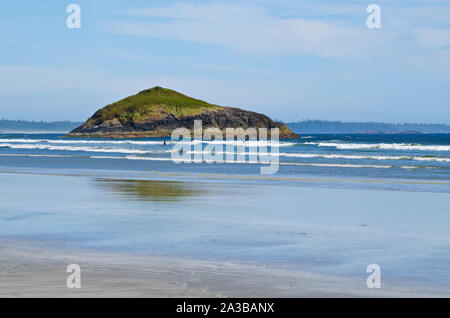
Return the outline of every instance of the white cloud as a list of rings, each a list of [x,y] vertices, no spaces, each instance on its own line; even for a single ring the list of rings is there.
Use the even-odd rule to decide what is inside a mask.
[[[327,21],[298,18],[283,18],[271,15],[263,7],[239,5],[227,3],[218,3],[206,5],[196,4],[177,3],[170,7],[138,9],[128,10],[127,13],[135,17],[137,21],[110,21],[105,27],[106,31],[113,33],[194,42],[217,45],[245,52],[265,54],[308,54],[321,57],[336,56],[355,56],[377,47],[383,42],[390,39],[392,35],[388,32],[375,32],[366,28],[363,20],[359,26],[353,26],[335,21]]]

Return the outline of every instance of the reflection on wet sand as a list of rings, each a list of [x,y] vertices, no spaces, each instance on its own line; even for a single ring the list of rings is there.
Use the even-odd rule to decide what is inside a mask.
[[[202,194],[206,191],[191,183],[172,181],[140,180],[107,179],[100,178],[102,179],[96,179],[96,182],[106,189],[114,191],[121,195],[144,201],[180,201],[188,197]]]

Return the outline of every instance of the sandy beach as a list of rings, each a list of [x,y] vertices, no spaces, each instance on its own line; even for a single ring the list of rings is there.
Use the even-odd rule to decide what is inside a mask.
[[[140,178],[127,171],[85,171],[67,170],[54,173],[25,171],[1,173],[0,186],[5,190],[0,195],[0,297],[415,297],[448,296],[448,256],[447,249],[448,197],[447,193],[373,189],[371,182],[366,189],[313,187],[317,181],[297,180],[266,180],[265,184],[252,180],[207,178],[203,175],[190,179],[185,175],[161,174],[159,180],[151,173],[140,173]],[[366,285],[368,264],[380,264],[382,272],[380,289],[369,289]],[[68,264],[78,264],[81,268],[81,289],[67,289]],[[427,186],[406,181],[400,186]]]
[[[445,296],[441,291],[428,289],[408,291],[407,286],[384,286],[379,289],[367,289],[364,280],[330,276],[298,271],[290,271],[258,265],[241,264],[233,262],[213,262],[164,257],[97,252],[74,249],[49,249],[34,243],[1,240],[0,245],[0,297],[418,297]],[[81,266],[81,289],[69,289],[66,285],[66,267],[73,263]]]

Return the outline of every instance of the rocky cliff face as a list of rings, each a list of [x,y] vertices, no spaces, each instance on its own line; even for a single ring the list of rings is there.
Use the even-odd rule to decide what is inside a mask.
[[[175,128],[184,127],[193,130],[194,120],[202,120],[203,129],[214,127],[221,129],[230,128],[279,128],[281,138],[300,138],[297,134],[293,133],[285,124],[274,121],[262,114],[231,107],[222,107],[191,98],[174,91],[158,87],[141,92],[116,103],[107,106],[98,111],[82,125],[71,132],[68,136],[118,138],[141,138],[153,136],[169,136]]]

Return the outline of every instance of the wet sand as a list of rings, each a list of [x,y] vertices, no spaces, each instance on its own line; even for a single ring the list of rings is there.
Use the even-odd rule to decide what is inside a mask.
[[[205,180],[194,182],[188,179],[146,180],[122,176],[115,172],[104,172],[101,176],[91,175],[2,173],[0,181],[0,243],[0,297],[412,297],[449,296],[448,271],[449,258],[448,250],[449,194],[427,192],[313,188],[300,186]],[[82,289],[66,288],[66,266],[77,263],[82,269]],[[366,266],[375,263],[382,267],[381,289],[366,288]]]
[[[400,286],[383,286],[379,289],[367,289],[364,280],[321,275],[298,271],[290,271],[258,265],[252,265],[229,262],[214,262],[144,255],[96,252],[76,249],[51,249],[27,242],[9,241],[1,240],[0,248],[0,297],[416,297],[445,296],[437,291],[415,289],[413,294]],[[81,289],[69,289],[66,285],[67,276],[66,267],[73,263],[81,266]]]

